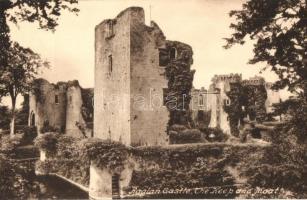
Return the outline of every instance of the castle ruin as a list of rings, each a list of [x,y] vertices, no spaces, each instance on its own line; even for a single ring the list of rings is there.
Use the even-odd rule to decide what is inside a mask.
[[[204,110],[210,112],[209,127],[222,129],[225,133],[230,134],[233,132],[234,124],[237,128],[240,124],[240,119],[232,119],[233,116],[229,116],[227,112],[227,107],[238,112],[245,113],[250,120],[264,121],[267,114],[273,112],[272,105],[281,101],[279,92],[272,90],[272,83],[265,82],[264,78],[258,76],[252,77],[246,80],[242,80],[242,74],[227,74],[225,75],[215,75],[212,79],[212,83],[210,86],[208,91],[203,88],[200,90],[194,89],[191,91],[192,101],[190,107],[192,114],[192,120],[197,123],[197,114],[200,110]],[[238,105],[233,104],[240,98],[243,103],[239,108]],[[236,93],[230,95],[229,93],[236,90],[243,90]],[[242,100],[243,95],[245,99]]]
[[[181,68],[183,61],[188,70],[192,62],[192,50],[188,45],[178,42],[167,41],[162,31],[155,22],[151,22],[150,26],[145,25],[145,18],[143,8],[137,7],[130,7],[123,11],[114,19],[108,19],[101,22],[95,29],[95,78],[94,123],[94,137],[119,141],[127,145],[139,146],[140,145],[165,145],[169,143],[168,140],[167,129],[172,117],[165,101],[169,93],[169,84],[173,77],[167,77],[167,68],[170,63]]]
[[[84,89],[79,85],[78,81],[60,82],[56,84],[52,84],[43,79],[36,79],[33,84],[33,90],[30,94],[29,105],[29,120],[28,122],[29,126],[36,126],[39,133],[46,131],[43,129],[50,129],[78,137],[84,137],[82,136],[91,137],[91,130],[93,115],[91,105],[92,107],[93,90],[90,88]]]

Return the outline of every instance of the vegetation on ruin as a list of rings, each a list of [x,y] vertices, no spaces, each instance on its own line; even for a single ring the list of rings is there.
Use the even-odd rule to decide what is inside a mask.
[[[174,124],[179,124],[186,125],[192,120],[188,111],[189,109],[189,104],[191,99],[190,92],[192,88],[192,84],[195,71],[190,68],[193,61],[192,58],[192,51],[191,47],[190,47],[178,42],[168,42],[167,44],[169,49],[172,47],[176,48],[177,53],[177,57],[175,59],[171,59],[166,68],[166,76],[168,80],[168,90],[167,101],[168,99],[167,107],[170,112],[170,119],[168,125],[169,127]]]
[[[112,173],[119,173],[123,170],[128,158],[129,150],[126,146],[119,142],[112,141],[110,140],[103,140],[95,138],[91,138],[86,141],[85,141],[83,145],[83,149],[85,156],[93,162],[93,164],[100,168],[109,170]]]
[[[44,79],[38,78],[39,79],[34,79],[31,84],[32,84],[31,87],[31,91],[35,97],[35,100],[38,102],[43,103],[45,100],[44,96],[41,90],[41,88],[42,84],[46,81]]]
[[[89,174],[90,160],[86,157],[82,147],[83,143],[82,139],[64,135],[57,135],[57,137],[43,137],[39,139],[41,144],[37,144],[38,148],[51,153],[47,154],[47,161],[38,161],[36,164],[36,168],[39,172],[47,174],[50,173],[55,173],[63,176],[79,183],[83,185],[88,186],[89,182]],[[49,133],[43,134],[45,135]]]
[[[85,88],[87,89],[81,88],[81,94],[83,105],[82,103],[81,113],[83,118],[88,125],[91,126],[90,124],[93,123],[94,110],[93,103],[93,96],[94,96],[93,92],[94,92],[92,88]],[[92,127],[87,127],[87,128],[91,128]]]
[[[243,118],[249,114],[250,120],[256,120],[257,122],[261,122],[265,121],[268,117],[266,113],[265,102],[267,98],[267,93],[264,85],[245,85],[240,82],[236,83],[231,83],[230,87],[230,91],[226,93],[230,100],[230,105],[224,105],[224,111],[228,114],[231,131],[232,135],[239,137],[239,129],[238,125],[244,123]]]
[[[210,188],[212,185],[217,186],[223,186],[224,189],[229,188],[236,188],[236,177],[230,172],[228,168],[234,168],[242,162],[250,163],[252,161],[252,155],[256,156],[261,159],[262,154],[262,149],[258,147],[240,147],[230,146],[223,143],[215,143],[213,144],[182,145],[175,147],[140,147],[133,150],[134,158],[139,165],[135,170],[133,174],[130,186],[125,188],[126,192],[131,191],[136,188],[140,190],[159,190],[163,191],[166,188],[173,190],[180,188]],[[197,197],[202,198],[233,198],[237,195],[233,193],[228,195],[224,194],[186,194],[188,195],[181,194],[177,196],[174,192],[173,194],[157,196],[163,198],[172,197],[170,198],[178,197],[193,198]]]

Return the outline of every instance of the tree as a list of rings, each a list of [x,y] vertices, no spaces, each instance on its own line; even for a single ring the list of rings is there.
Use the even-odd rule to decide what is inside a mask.
[[[23,48],[16,43],[12,43],[10,39],[10,29],[8,25],[9,21],[16,24],[22,21],[26,21],[32,23],[37,21],[41,29],[54,31],[58,24],[57,21],[63,10],[67,10],[76,14],[79,10],[75,6],[79,0],[1,0],[0,2],[0,66],[1,74],[0,93],[0,97],[4,95],[10,95],[12,100],[12,105],[14,105],[12,109],[12,121],[11,134],[14,133],[14,113],[17,95],[23,93],[28,90],[28,82],[23,83],[17,79],[25,80],[23,81],[31,79],[37,72],[37,68],[41,63],[37,54],[29,49]],[[31,62],[33,62],[34,66],[30,66]],[[15,56],[13,52],[18,53]],[[18,64],[15,66],[11,65],[13,64]],[[10,63],[10,60],[14,62]]]
[[[244,44],[247,37],[256,41],[254,48],[254,56],[248,63],[253,64],[260,62],[266,62],[267,66],[262,69],[264,70],[269,68],[277,74],[279,79],[274,85],[274,89],[280,89],[288,87],[291,92],[299,93],[303,93],[306,99],[307,85],[306,79],[307,73],[306,63],[307,53],[306,49],[307,47],[307,25],[307,4],[306,0],[248,0],[243,6],[241,10],[235,10],[230,12],[230,16],[235,17],[236,22],[231,24],[230,28],[234,29],[234,32],[230,38],[226,38],[227,43],[224,48],[229,48],[235,44]]]
[[[11,122],[10,133],[12,137],[15,131],[14,129],[16,113],[15,114],[16,106],[16,99],[19,94],[25,95],[29,91],[31,87],[31,83],[39,71],[39,69],[45,66],[48,66],[48,63],[41,60],[39,55],[35,53],[30,49],[21,47],[18,43],[14,42],[8,50],[6,51],[8,64],[0,69],[0,92],[6,96],[10,96],[12,105],[11,112]]]
[[[0,0],[0,68],[7,65],[7,50],[11,46],[10,35],[10,30],[8,24],[8,20],[16,24],[21,21],[34,22],[38,22],[41,29],[54,31],[58,24],[57,22],[60,15],[63,10],[67,10],[76,14],[79,10],[75,6],[78,2],[78,0]]]
[[[296,96],[281,103],[276,105],[275,114],[277,115],[286,114],[286,120],[283,124],[275,128],[272,135],[272,145],[267,149],[264,159],[260,159],[258,163],[253,167],[248,168],[254,176],[248,180],[252,186],[267,187],[274,186],[283,188],[295,192],[298,198],[306,198],[306,180],[307,175],[306,166],[307,162],[306,151],[307,127],[306,123],[307,117],[307,71],[306,67],[307,49],[307,0],[248,0],[243,6],[241,10],[230,11],[230,16],[235,17],[236,21],[229,26],[235,31],[230,38],[226,38],[227,43],[224,48],[229,48],[235,44],[244,44],[248,37],[255,42],[254,47],[254,56],[248,63],[253,64],[263,62],[268,65],[262,69],[264,70],[269,68],[277,74],[279,78],[274,85],[274,89],[282,89],[288,87],[289,91],[294,92]]]
[[[267,66],[263,70],[269,68],[277,74],[280,79],[274,83],[274,89],[282,89],[286,87],[292,92],[296,94],[297,101],[287,101],[288,106],[279,106],[278,114],[287,114],[288,118],[287,123],[293,126],[297,126],[297,135],[302,139],[302,134],[300,130],[306,130],[306,124],[303,129],[299,119],[296,116],[306,115],[307,96],[307,67],[306,69],[307,61],[307,39],[307,0],[248,0],[243,6],[241,10],[235,10],[230,12],[230,17],[235,17],[236,21],[229,26],[235,31],[230,38],[226,38],[227,43],[224,48],[229,48],[235,44],[244,44],[247,37],[249,36],[251,40],[257,41],[254,45],[254,56],[248,63],[253,64],[260,62],[266,62]],[[307,132],[303,133],[307,139]],[[293,113],[293,108],[301,108],[295,110]]]

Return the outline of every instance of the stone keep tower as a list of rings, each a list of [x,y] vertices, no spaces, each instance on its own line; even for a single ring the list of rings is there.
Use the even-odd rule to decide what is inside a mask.
[[[137,7],[130,7],[123,11],[114,19],[103,20],[95,29],[95,75],[94,108],[94,137],[119,141],[127,145],[163,145],[168,143],[168,139],[166,131],[169,118],[169,113],[167,109],[163,104],[163,94],[164,90],[167,86],[168,82],[165,76],[165,69],[159,62],[159,49],[164,49],[166,42],[163,33],[155,23],[151,21],[151,26],[145,26],[144,9]]]

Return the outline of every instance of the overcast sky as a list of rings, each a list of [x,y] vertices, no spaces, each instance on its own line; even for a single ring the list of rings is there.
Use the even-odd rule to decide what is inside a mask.
[[[43,77],[52,82],[72,80],[77,78],[83,87],[94,87],[94,27],[103,20],[109,18],[114,18],[121,11],[130,6],[140,6],[145,9],[146,23],[149,24],[150,18],[150,14],[149,9],[151,4],[151,19],[155,21],[163,31],[168,40],[177,40],[188,44],[192,46],[194,53],[194,63],[192,67],[196,72],[194,79],[194,85],[197,89],[203,86],[207,88],[215,74],[242,73],[244,79],[258,74],[259,69],[265,65],[247,65],[248,59],[252,57],[252,43],[250,42],[243,46],[236,46],[228,50],[222,49],[225,42],[223,38],[230,36],[231,32],[229,25],[231,21],[228,15],[229,11],[233,9],[240,9],[244,0],[79,0],[79,6],[80,11],[78,16],[68,12],[63,12],[59,21],[59,25],[54,33],[38,29],[38,24],[22,23],[18,27],[11,25],[11,35],[13,40],[17,41],[25,47],[29,47],[51,63],[52,68],[44,73]],[[263,76],[269,81],[275,80],[275,75],[271,72],[266,72]]]

